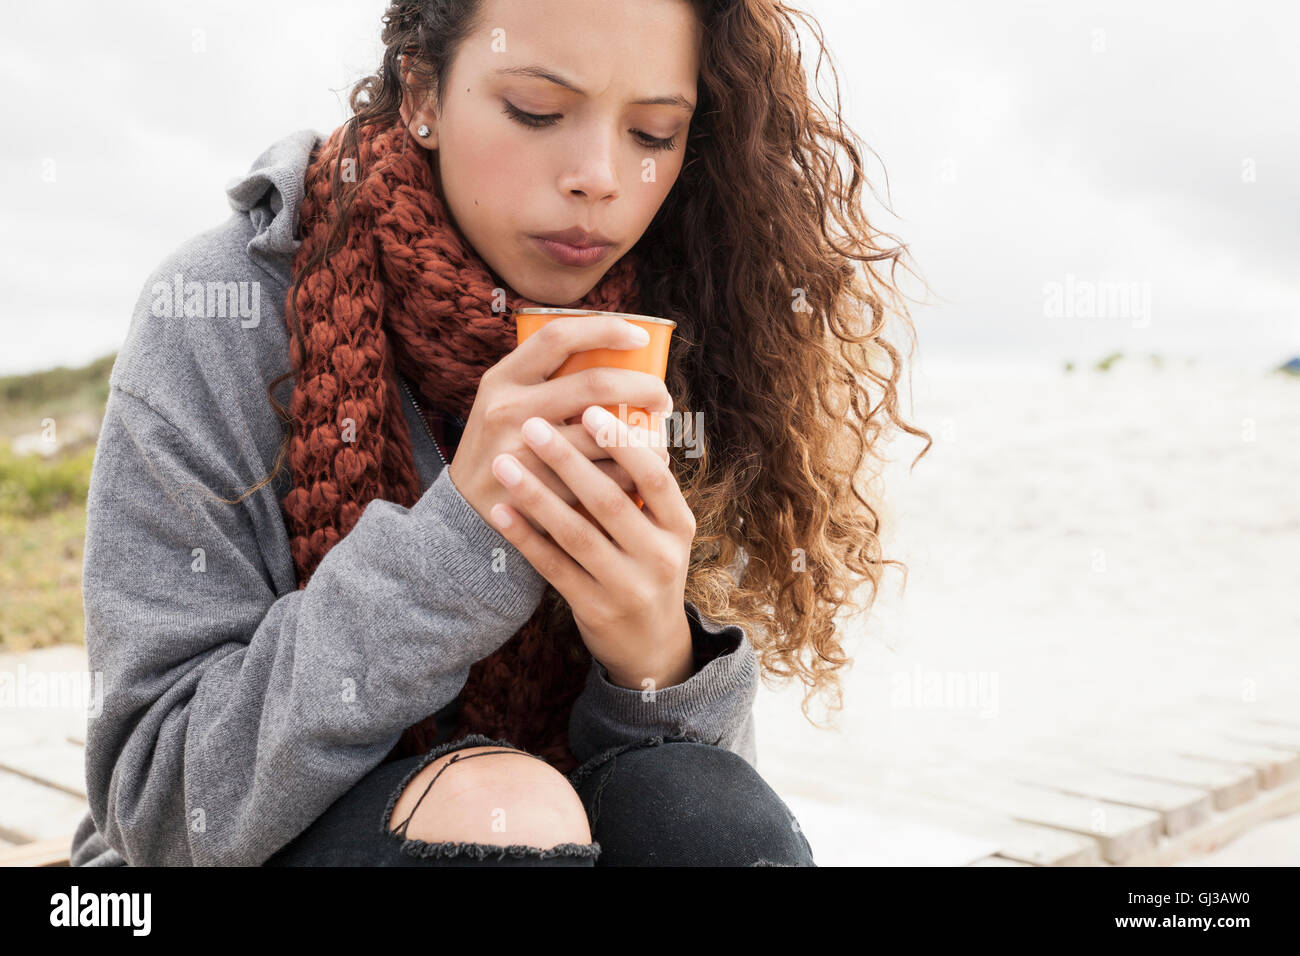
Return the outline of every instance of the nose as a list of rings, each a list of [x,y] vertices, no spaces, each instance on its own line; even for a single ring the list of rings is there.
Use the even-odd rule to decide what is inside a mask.
[[[565,174],[562,183],[564,190],[575,195],[597,200],[612,198],[618,195],[618,179],[615,168],[615,138],[613,134],[590,132],[580,137],[575,146],[577,159],[570,171]]]

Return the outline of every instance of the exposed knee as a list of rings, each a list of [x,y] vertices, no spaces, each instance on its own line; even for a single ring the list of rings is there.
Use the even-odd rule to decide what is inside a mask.
[[[515,844],[547,849],[564,843],[588,844],[593,841],[581,798],[560,772],[543,761],[521,751],[499,753],[507,748],[497,746],[466,747],[432,761],[413,778],[396,801],[388,828],[397,831],[409,816],[404,836],[431,843],[458,842],[503,846]]]

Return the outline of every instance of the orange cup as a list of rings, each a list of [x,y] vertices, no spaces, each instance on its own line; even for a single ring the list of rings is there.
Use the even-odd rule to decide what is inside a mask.
[[[517,343],[521,343],[549,321],[563,316],[580,315],[615,315],[646,330],[650,336],[649,344],[633,349],[598,348],[574,353],[551,375],[550,379],[596,367],[611,367],[640,371],[665,380],[671,336],[676,323],[671,320],[650,316],[582,309],[550,308],[519,309],[515,312]],[[658,430],[660,423],[660,414],[640,407],[629,407],[623,415],[617,406],[601,406],[627,424],[632,413],[639,413],[639,418],[632,423],[639,427],[648,421],[650,430]],[[600,525],[581,504],[577,503],[575,509],[594,524]],[[639,509],[645,502],[634,492],[629,492]]]

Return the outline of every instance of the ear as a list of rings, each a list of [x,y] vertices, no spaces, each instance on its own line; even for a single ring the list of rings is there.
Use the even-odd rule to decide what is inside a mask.
[[[403,122],[418,142],[427,149],[433,150],[438,148],[438,128],[436,108],[432,77],[418,70],[408,69],[403,60],[402,73],[405,86],[399,112]],[[430,131],[428,137],[420,137],[417,132],[421,125],[427,126]]]

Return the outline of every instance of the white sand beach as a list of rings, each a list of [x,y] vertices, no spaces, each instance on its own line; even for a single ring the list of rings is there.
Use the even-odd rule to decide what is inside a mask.
[[[1100,723],[1119,735],[1147,728],[1149,713],[1175,712],[1210,718],[1198,695],[1264,707],[1297,704],[1300,670],[1300,379],[1273,374],[1221,371],[1175,361],[1158,368],[1145,357],[1119,361],[1108,371],[919,363],[913,381],[916,423],[934,435],[935,445],[910,476],[907,471],[921,444],[909,437],[889,451],[886,554],[911,566],[906,591],[900,596],[896,571],[868,623],[848,631],[856,664],[845,680],[845,706],[834,732],[811,728],[799,713],[800,688],[761,692],[757,709],[760,770],[789,801],[824,864],[957,862],[972,851],[939,838],[929,847],[922,833],[881,832],[875,793],[886,793],[913,768],[950,768],[1027,752],[1027,743]],[[1300,861],[1300,822],[1282,823],[1258,861]]]

